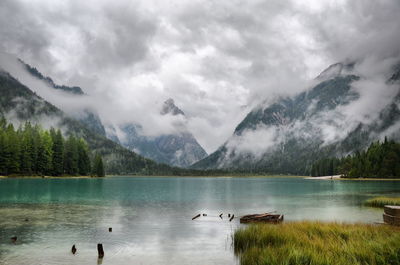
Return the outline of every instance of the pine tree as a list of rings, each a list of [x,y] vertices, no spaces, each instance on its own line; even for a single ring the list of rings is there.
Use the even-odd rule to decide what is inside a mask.
[[[93,165],[93,170],[92,174],[99,177],[103,177],[105,176],[104,167],[103,163],[102,158],[99,154],[96,154]]]
[[[64,150],[64,173],[70,175],[76,175],[78,172],[78,146],[76,138],[73,136],[69,136],[69,137],[65,143]]]
[[[53,145],[51,137],[49,133],[50,132],[45,131],[41,133],[40,138],[40,143],[38,147],[38,153],[36,169],[37,167],[37,173],[40,175],[51,175],[52,163],[52,158],[53,152],[52,147]]]
[[[79,139],[78,142],[78,173],[83,176],[89,175],[91,171],[90,159],[89,158],[88,151],[89,153],[88,148],[86,143],[83,139]]]
[[[62,175],[64,172],[63,168],[64,160],[64,143],[62,135],[60,130],[57,130],[57,132],[53,130],[52,129],[51,133],[53,145],[52,148],[52,175],[57,176]]]
[[[16,174],[20,172],[20,145],[16,131],[15,132],[14,127],[11,123],[7,126],[6,133],[5,142],[4,153],[4,157],[6,170],[6,174]]]

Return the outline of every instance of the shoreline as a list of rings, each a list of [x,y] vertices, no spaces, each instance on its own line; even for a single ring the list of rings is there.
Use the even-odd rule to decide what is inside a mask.
[[[39,179],[80,179],[103,178],[121,177],[140,178],[144,177],[149,178],[205,178],[301,178],[307,180],[342,180],[346,181],[350,180],[359,181],[400,181],[400,178],[344,178],[340,176],[342,175],[326,176],[312,177],[308,176],[286,175],[203,175],[187,175],[183,176],[175,175],[136,175],[122,174],[120,175],[106,175],[105,177],[89,176],[66,176],[68,175],[60,176],[21,176],[23,175],[4,176],[0,175],[0,179],[20,179],[24,178]]]
[[[341,180],[345,181],[349,180],[360,181],[400,181],[400,178],[344,178],[340,176],[342,175],[335,175],[333,176],[326,176],[310,177],[306,177],[303,179],[312,180]]]
[[[29,175],[23,176],[1,176],[0,174],[0,179],[16,179],[23,178],[40,179],[53,179],[70,178],[78,179],[83,178],[102,178],[104,177],[90,176],[27,176]]]

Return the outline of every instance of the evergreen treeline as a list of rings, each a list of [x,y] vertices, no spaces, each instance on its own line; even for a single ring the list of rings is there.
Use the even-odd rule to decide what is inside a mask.
[[[16,130],[12,123],[8,123],[4,118],[0,118],[0,175],[9,175],[13,174],[22,175],[47,175],[52,176],[71,175],[89,175],[104,176],[104,165],[101,157],[97,154],[94,160],[94,165],[92,170],[88,147],[85,141],[72,136],[64,138],[59,130],[52,129],[48,131],[43,129],[38,125],[33,126],[28,122],[23,126]]]
[[[369,146],[367,150],[359,152],[359,151],[352,155],[340,159],[336,158],[330,158],[319,160],[312,166],[311,175],[314,176],[325,176],[341,174],[343,177],[356,178],[362,177],[363,178],[381,178],[400,177],[400,144],[393,141],[389,141],[385,138],[384,142],[374,142]]]

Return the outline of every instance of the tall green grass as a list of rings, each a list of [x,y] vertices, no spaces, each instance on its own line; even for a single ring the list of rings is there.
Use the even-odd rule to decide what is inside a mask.
[[[386,205],[395,205],[400,206],[400,198],[398,197],[376,197],[366,201],[364,204],[367,206],[376,207],[383,207]]]
[[[278,225],[265,224],[261,225],[254,225],[237,230],[234,234],[234,246],[235,254],[239,256],[241,265],[326,265],[330,264],[341,265],[377,265],[390,264],[395,265],[400,264],[400,229],[392,227],[361,224],[347,224],[331,223],[309,222],[295,222]]]

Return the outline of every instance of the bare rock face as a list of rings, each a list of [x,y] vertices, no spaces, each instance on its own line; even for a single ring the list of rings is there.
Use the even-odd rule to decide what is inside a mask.
[[[134,151],[146,157],[154,160],[158,162],[180,167],[187,167],[207,156],[207,154],[191,133],[185,128],[185,124],[181,124],[182,130],[173,134],[166,134],[153,137],[143,135],[141,132],[142,127],[137,124],[126,124],[120,128],[125,135],[124,139],[119,139],[120,143],[129,149]],[[185,116],[184,112],[176,106],[173,99],[167,99],[161,107],[160,115],[171,115],[175,116],[180,115]]]
[[[312,163],[324,157],[342,157],[368,147],[372,141],[381,140],[386,136],[390,139],[400,140],[400,74],[400,64],[394,67],[392,72],[387,73],[387,78],[386,84],[391,86],[394,96],[384,98],[387,102],[382,108],[371,111],[370,107],[363,109],[355,109],[366,96],[361,82],[365,77],[358,76],[352,71],[354,64],[337,63],[328,67],[315,79],[316,84],[308,90],[292,97],[281,98],[267,105],[261,105],[254,108],[236,128],[232,136],[216,151],[204,159],[194,164],[191,168],[202,169],[213,169],[218,168],[239,170],[264,173],[285,174],[309,174]],[[367,119],[354,119],[363,115]],[[366,116],[359,111],[370,114]],[[357,85],[355,90],[353,84]]]

